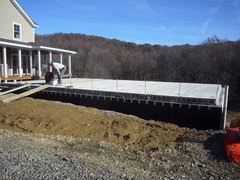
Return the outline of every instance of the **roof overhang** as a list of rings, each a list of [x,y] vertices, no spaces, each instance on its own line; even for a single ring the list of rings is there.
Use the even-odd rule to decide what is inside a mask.
[[[10,1],[15,7],[23,16],[29,23],[31,26],[35,28],[39,26],[27,15],[27,14],[21,7],[16,0],[10,0]]]
[[[32,46],[30,45],[17,43],[5,41],[0,40],[0,45],[11,47],[16,47],[21,48],[32,49]]]
[[[66,50],[58,48],[51,47],[45,46],[35,46],[34,48],[42,50],[46,50],[56,52],[66,53],[71,54],[77,54],[77,52],[68,50]]]
[[[71,54],[73,55],[78,53],[77,52],[63,49],[59,48],[50,47],[48,46],[44,46],[35,44],[29,45],[31,44],[17,42],[7,41],[0,40],[0,45],[8,47],[18,48],[21,49],[38,50],[42,50],[54,52],[60,53]]]

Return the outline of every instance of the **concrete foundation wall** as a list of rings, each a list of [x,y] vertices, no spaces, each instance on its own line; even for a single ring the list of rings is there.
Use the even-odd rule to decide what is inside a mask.
[[[120,93],[119,95],[110,92],[102,94],[99,92],[94,95],[94,91],[79,90],[77,91],[71,88],[56,88],[52,87],[37,94],[32,97],[37,98],[50,100],[66,102],[105,110],[110,110],[137,116],[144,119],[149,120],[161,121],[173,123],[183,127],[193,128],[200,129],[204,130],[209,129],[221,130],[225,128],[226,115],[227,111],[227,98],[226,94],[228,91],[228,87],[226,86],[223,91],[222,95],[225,100],[223,102],[223,106],[210,106],[204,103],[200,104],[201,100],[198,104],[185,103],[169,101],[161,101],[147,100],[141,97],[142,96],[137,97],[137,96],[131,98],[121,97]],[[0,87],[12,88],[13,87],[19,86],[19,84],[5,84],[3,83]]]

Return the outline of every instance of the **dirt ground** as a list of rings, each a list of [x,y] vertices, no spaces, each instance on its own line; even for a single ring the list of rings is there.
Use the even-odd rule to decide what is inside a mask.
[[[167,179],[239,179],[239,165],[229,162],[226,157],[223,140],[223,131],[202,131],[180,127],[175,125],[162,122],[147,121],[134,116],[108,111],[103,111],[96,109],[58,102],[40,100],[29,98],[25,98],[8,104],[0,103],[0,142],[3,146],[0,147],[0,180],[2,175],[12,179],[24,177],[28,174],[33,180],[41,174],[45,177],[51,177],[54,173],[54,178],[49,179],[62,179],[61,173],[71,177],[79,177],[78,172],[96,177],[91,179],[112,179],[106,174],[116,175],[123,177],[118,179],[158,179],[163,176]],[[230,112],[228,116],[228,123],[237,122],[240,116],[240,113]],[[85,168],[87,167],[94,172],[89,173]],[[104,168],[97,172],[96,168]],[[85,164],[81,168],[79,164]],[[50,170],[53,166],[55,171]],[[31,169],[35,166],[37,170]],[[74,168],[73,172],[68,170]],[[74,170],[80,167],[79,171]]]
[[[231,127],[240,127],[240,112],[236,111],[230,111],[228,114],[228,123],[230,126]]]
[[[103,141],[111,143],[135,146],[142,148],[157,149],[163,147],[173,147],[177,141],[181,141],[182,138],[193,140],[199,139],[198,140],[203,141],[207,139],[207,136],[204,132],[191,130],[186,128],[181,128],[175,125],[161,122],[147,121],[133,116],[125,115],[113,112],[103,111],[95,109],[58,102],[53,102],[42,100],[38,100],[30,98],[26,98],[12,103],[6,104],[0,103],[0,128],[17,131],[39,133],[46,135],[60,135],[78,138],[88,138],[93,141],[98,142]]]
[[[40,133],[44,135],[61,135],[69,137],[82,138],[87,138],[93,141],[98,142],[103,141],[111,143],[136,146],[143,148],[157,149],[163,147],[174,147],[176,142],[184,140],[203,141],[207,140],[207,134],[203,131],[197,131],[192,129],[184,128],[169,123],[152,121],[147,121],[134,116],[122,114],[110,111],[102,111],[97,109],[78,106],[72,104],[27,98],[25,98],[14,102],[6,104],[0,102],[0,128],[17,131],[35,133]],[[240,127],[240,112],[231,112],[228,113],[228,119],[227,123],[231,127]]]

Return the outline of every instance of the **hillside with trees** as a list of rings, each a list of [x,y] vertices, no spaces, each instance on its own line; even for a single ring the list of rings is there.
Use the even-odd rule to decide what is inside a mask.
[[[84,35],[82,34],[69,34],[57,33],[59,34],[45,35],[38,35],[36,38],[37,43],[42,43],[57,47],[76,51],[78,54],[73,57],[72,63],[73,73],[75,77],[96,78],[124,79],[141,80],[167,81],[178,82],[209,83],[217,83],[230,86],[230,97],[231,105],[238,106],[240,91],[240,41],[235,42],[223,40],[219,40],[216,36],[208,39],[200,45],[191,45],[165,46],[145,44],[141,45],[133,43],[120,41],[115,39],[108,39],[101,37]]]

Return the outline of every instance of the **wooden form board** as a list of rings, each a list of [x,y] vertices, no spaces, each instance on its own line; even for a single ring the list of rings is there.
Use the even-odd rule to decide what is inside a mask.
[[[38,77],[40,76],[25,76],[21,77],[15,76],[10,76],[6,78],[2,76],[0,76],[0,82],[5,80],[10,81],[23,81],[38,80],[45,80],[45,77],[44,76]],[[71,75],[67,74],[62,78],[70,78],[70,76]]]
[[[21,77],[15,76],[10,76],[6,78],[1,76],[0,77],[0,81],[6,81],[4,80],[11,81],[23,81],[38,80],[44,80],[45,79],[44,76],[38,77],[40,76],[25,76]]]
[[[8,76],[10,77],[5,78],[7,77],[0,77],[1,80],[7,80],[12,81],[17,80],[15,81],[20,80],[32,80],[32,77],[30,76],[25,76],[21,77],[17,76]]]
[[[3,99],[0,101],[7,103],[14,101],[18,99],[23,98],[25,97],[41,91],[50,87],[50,85],[43,85],[38,87],[25,92],[17,95],[14,95],[10,97]]]
[[[9,91],[0,92],[0,96],[2,96],[6,94],[7,94],[20,90],[31,86],[31,84],[26,84],[28,85],[24,85],[13,89],[7,90]]]
[[[4,100],[3,99],[9,98],[14,95],[10,93],[11,94],[5,94],[7,95],[0,96],[0,101]]]

